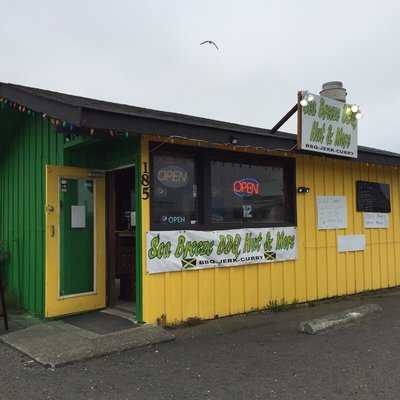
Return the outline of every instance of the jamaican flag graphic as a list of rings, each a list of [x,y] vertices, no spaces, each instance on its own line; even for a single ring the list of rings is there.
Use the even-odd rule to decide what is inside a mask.
[[[264,256],[266,261],[272,261],[276,260],[276,252],[270,251],[266,251],[265,253],[264,251]]]
[[[182,260],[181,261],[183,270],[184,269],[190,269],[195,268],[197,264],[197,260],[194,258],[186,258]]]

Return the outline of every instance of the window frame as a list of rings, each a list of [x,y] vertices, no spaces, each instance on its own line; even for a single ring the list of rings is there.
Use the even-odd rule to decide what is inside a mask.
[[[149,147],[150,155],[149,159],[150,163],[150,197],[149,202],[150,224],[151,230],[158,231],[187,230],[199,230],[203,231],[257,228],[282,227],[297,226],[296,171],[296,161],[294,157],[284,157],[245,153],[226,150],[203,148],[196,148],[191,146],[170,144],[161,144],[157,142],[151,142]],[[244,220],[239,225],[237,222],[217,223],[211,221],[211,161],[217,161],[249,164],[254,165],[275,166],[283,167],[284,173],[284,190],[285,202],[287,209],[291,211],[287,219],[288,222],[276,223],[257,222]],[[153,201],[153,189],[155,184],[154,161],[154,154],[161,155],[174,155],[186,157],[193,157],[195,164],[195,173],[197,184],[197,199],[199,223],[195,225],[185,224],[177,224],[163,225],[154,223],[152,219]]]
[[[149,202],[150,200],[149,209],[151,230],[158,231],[181,230],[202,230],[197,227],[203,223],[200,222],[204,220],[203,212],[204,208],[202,202],[202,196],[199,196],[199,193],[203,192],[201,174],[199,166],[199,156],[193,147],[181,146],[164,144],[159,149],[160,143],[150,143],[149,149],[150,153],[149,162],[150,160],[150,193]],[[154,152],[160,150],[157,155],[175,156],[174,155],[185,158],[192,158],[194,161],[194,174],[197,184],[197,195],[198,219],[199,223],[194,225],[189,223],[183,224],[158,224],[153,222],[152,215],[154,196],[153,188],[155,187],[156,175],[154,172]],[[181,147],[185,147],[182,150]]]
[[[392,204],[391,183],[362,180],[356,180],[356,208],[357,212],[376,213],[383,213],[388,214],[392,212]],[[384,210],[378,208],[375,203],[373,210],[369,208],[361,201],[365,199],[361,197],[361,187],[367,185],[374,186],[376,185],[381,186],[386,186],[388,191],[387,206]]]

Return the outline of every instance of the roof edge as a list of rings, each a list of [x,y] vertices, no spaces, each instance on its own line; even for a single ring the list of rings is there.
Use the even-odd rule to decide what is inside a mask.
[[[297,134],[280,131],[271,134],[270,129],[261,128],[188,115],[144,108],[109,102],[19,85],[0,82],[0,96],[27,107],[37,112],[43,112],[55,118],[65,120],[79,127],[106,129],[122,129],[135,131],[139,134],[158,134],[164,136],[187,136],[193,139],[217,140],[228,144],[232,134],[239,135],[240,139],[248,146],[268,145],[277,150],[290,151],[297,142]],[[358,145],[359,161],[395,165],[400,165],[400,154],[384,150]],[[302,153],[317,156],[317,153],[300,151]]]

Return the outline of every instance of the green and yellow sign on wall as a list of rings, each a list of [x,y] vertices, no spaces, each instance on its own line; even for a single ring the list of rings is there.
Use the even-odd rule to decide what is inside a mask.
[[[296,227],[281,227],[277,228],[252,228],[212,231],[196,231],[192,230],[178,231],[147,231],[147,273],[157,273],[210,268],[216,268],[283,261],[297,259],[297,240]]]

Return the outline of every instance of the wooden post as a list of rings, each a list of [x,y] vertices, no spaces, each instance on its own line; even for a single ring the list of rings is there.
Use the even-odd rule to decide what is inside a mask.
[[[297,116],[297,147],[300,151],[301,149],[301,144],[302,136],[301,138],[302,130],[302,107],[300,103],[300,102],[302,98],[302,92],[300,91],[298,91],[298,100],[297,105],[298,109]]]
[[[295,114],[298,110],[298,103],[297,103],[286,113],[284,117],[282,117],[280,121],[276,124],[274,126],[270,131],[270,133],[274,133],[291,118],[291,116]]]
[[[107,229],[107,295],[108,299],[107,306],[112,307],[116,305],[118,300],[119,294],[116,290],[115,282],[116,274],[116,223],[116,201],[115,170],[107,173],[106,183],[107,191],[107,216],[108,220]]]

